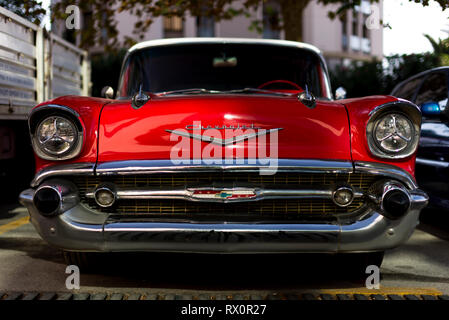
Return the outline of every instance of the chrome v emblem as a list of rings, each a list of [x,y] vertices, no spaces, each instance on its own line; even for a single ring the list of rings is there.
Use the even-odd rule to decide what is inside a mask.
[[[284,129],[282,128],[274,128],[276,129],[261,130],[257,130],[259,131],[249,134],[245,134],[226,139],[224,139],[196,134],[182,131],[172,130],[166,130],[167,132],[175,134],[181,136],[202,141],[207,142],[218,145],[225,146],[254,138],[260,136],[272,133]]]

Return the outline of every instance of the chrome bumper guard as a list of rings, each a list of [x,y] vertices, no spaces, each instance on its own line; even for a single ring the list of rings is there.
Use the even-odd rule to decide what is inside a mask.
[[[314,223],[307,221],[295,223],[200,223],[190,221],[144,220],[115,220],[106,213],[95,212],[78,202],[58,216],[46,217],[39,212],[33,202],[35,189],[27,189],[21,193],[20,200],[30,213],[31,221],[42,238],[50,244],[65,250],[102,252],[121,251],[203,252],[208,253],[269,253],[304,252],[365,252],[385,250],[398,246],[409,238],[417,224],[420,210],[427,204],[428,198],[426,194],[417,188],[413,178],[407,173],[396,167],[369,163],[355,163],[355,171],[373,172],[395,181],[400,181],[409,197],[410,205],[406,214],[397,219],[390,219],[384,215],[380,204],[369,206],[363,209],[356,219],[350,222],[338,219],[326,222]],[[345,162],[342,166],[327,167],[320,163],[321,168],[309,168],[315,172],[342,170],[346,172],[350,170]],[[65,175],[44,173],[46,178]],[[34,181],[44,182],[38,175]],[[88,174],[83,168],[80,174]],[[123,170],[111,174],[121,174]],[[288,170],[293,169],[290,162]],[[308,170],[303,167],[296,170]],[[100,171],[96,174],[108,174]],[[223,168],[215,170],[227,170]]]

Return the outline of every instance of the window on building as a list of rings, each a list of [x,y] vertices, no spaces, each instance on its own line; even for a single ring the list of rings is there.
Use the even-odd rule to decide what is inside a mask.
[[[371,4],[369,0],[362,0],[361,2],[360,11],[364,14],[370,15],[371,13]]]
[[[108,33],[106,27],[103,27],[101,30],[101,36],[103,43],[107,43],[109,39],[108,38]],[[103,13],[102,17],[102,21],[103,25],[105,25],[107,24],[106,19],[107,21],[107,17],[106,13]]]
[[[364,14],[363,15],[362,34],[361,47],[362,51],[367,54],[371,53],[371,47],[370,32],[366,25],[366,22],[369,16],[370,15]]]
[[[272,39],[280,39],[280,31],[279,27],[280,21],[279,22],[280,12],[280,7],[279,2],[275,1],[267,1],[263,6],[263,38]]]
[[[353,10],[352,15],[352,31],[350,39],[350,46],[353,51],[360,51],[361,49],[361,39],[358,32],[359,28],[359,14],[358,10]]]
[[[197,36],[200,37],[214,37],[215,35],[215,21],[213,17],[205,16],[198,16],[197,19],[196,23],[197,27]]]
[[[164,37],[167,38],[171,38],[180,37],[184,36],[184,27],[183,18],[178,16],[169,16],[171,17],[166,16],[163,21],[164,29]]]
[[[358,17],[358,13],[355,9],[352,14],[352,35],[357,36],[358,36],[358,22],[359,24]]]
[[[370,37],[370,33],[368,27],[367,29],[366,23],[363,23],[362,33],[362,37],[364,38],[368,38]],[[366,22],[369,16],[370,15],[364,14],[363,15],[363,22]]]
[[[347,15],[345,12],[341,17],[340,19],[342,26],[342,47],[345,52],[348,48],[348,40]]]

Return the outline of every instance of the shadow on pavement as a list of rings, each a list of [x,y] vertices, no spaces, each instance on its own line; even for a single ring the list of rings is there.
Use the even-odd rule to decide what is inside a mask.
[[[110,253],[95,255],[95,270],[81,270],[82,286],[109,288],[164,288],[206,290],[240,290],[287,289],[351,288],[363,286],[367,276],[364,267],[354,269],[352,258],[329,254],[305,254],[237,255],[162,253]],[[49,246],[41,238],[21,237],[0,237],[0,248],[8,250],[23,252],[37,264],[36,268],[45,261],[53,263],[52,272],[64,275],[66,266],[60,250]],[[9,210],[3,210],[3,215],[0,219],[17,215],[18,204],[1,205]],[[26,272],[32,276],[33,271],[27,266]]]
[[[95,254],[95,270],[81,270],[82,287],[119,288],[133,288],[137,289],[152,288],[161,288],[203,290],[224,290],[315,289],[350,288],[363,286],[366,276],[363,269],[361,273],[350,272],[350,260],[339,256],[314,254],[242,255],[225,255],[157,253],[109,253],[105,254]],[[24,239],[16,238],[0,238],[0,248],[8,250],[20,251],[31,257],[34,265],[32,269],[26,266],[26,273],[33,277],[33,270],[41,270],[40,264],[44,265],[48,262],[53,262],[52,272],[56,272],[55,279],[64,275],[66,266],[60,250],[46,245],[41,239],[33,238]],[[51,273],[46,275],[52,280]]]
[[[197,254],[174,254],[158,253],[142,254],[103,254],[95,270],[88,278],[84,277],[83,285],[87,286],[118,287],[136,287],[167,288],[207,290],[241,290],[246,289],[259,290],[268,289],[327,288],[358,287],[363,284],[366,274],[360,281],[360,274],[348,272],[348,267],[340,257],[329,255],[301,254],[277,255],[219,255]],[[107,276],[98,278],[95,274]],[[108,277],[115,280],[109,282]],[[116,281],[118,276],[120,280]]]
[[[4,220],[10,219],[13,218],[21,213],[23,213],[23,210],[27,210],[17,202],[11,202],[13,203],[5,204],[0,204],[0,223]]]
[[[421,211],[420,218],[420,224],[418,228],[439,238],[445,240],[449,241],[449,211],[442,211],[435,209],[427,208]]]

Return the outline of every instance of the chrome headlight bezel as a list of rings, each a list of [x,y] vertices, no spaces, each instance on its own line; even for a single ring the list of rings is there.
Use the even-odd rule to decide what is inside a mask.
[[[80,119],[77,113],[71,109],[66,107],[60,106],[49,105],[37,109],[35,113],[30,114],[29,121],[30,130],[32,145],[35,152],[38,157],[45,160],[58,161],[66,160],[74,158],[79,155],[82,149],[84,136],[83,132],[84,132]],[[38,130],[40,130],[43,123],[50,119],[64,121],[68,122],[71,130],[75,131],[73,141],[69,142],[70,146],[65,150],[61,152],[51,152],[39,139],[39,134]],[[56,128],[54,138],[60,137],[58,129]]]
[[[401,101],[392,102],[382,105],[374,109],[370,114],[370,118],[367,124],[366,131],[366,135],[369,149],[374,156],[387,159],[403,159],[408,157],[415,153],[417,149],[420,135],[421,119],[421,112],[417,106],[405,100],[399,100]],[[410,141],[408,141],[406,146],[400,150],[396,151],[388,150],[383,147],[376,138],[376,130],[378,127],[379,123],[387,117],[392,115],[396,115],[400,117],[404,117],[409,124],[410,125],[411,133]]]

